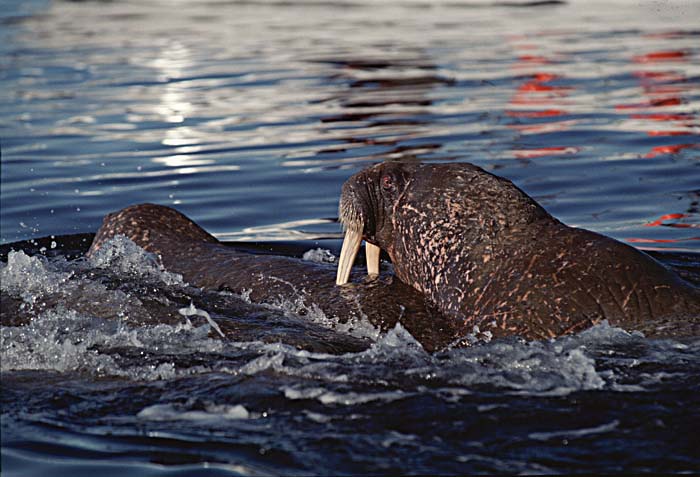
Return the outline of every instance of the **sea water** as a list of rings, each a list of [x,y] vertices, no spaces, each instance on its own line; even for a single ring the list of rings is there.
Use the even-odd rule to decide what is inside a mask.
[[[0,11],[0,234],[2,475],[280,475],[526,473],[700,471],[697,431],[700,426],[700,340],[655,340],[605,324],[553,341],[494,340],[475,333],[472,346],[427,353],[405,329],[378,330],[368,323],[337,324],[315,309],[303,309],[294,295],[263,307],[240,295],[196,290],[128,241],[117,241],[96,259],[80,258],[105,214],[134,203],[153,202],[177,207],[223,241],[254,242],[268,253],[292,254],[332,268],[338,249],[337,201],[342,181],[363,167],[383,160],[471,162],[512,180],[564,223],[592,229],[647,250],[660,249],[658,257],[690,278],[698,276],[700,179],[698,5],[692,2],[447,2],[339,1],[335,2],[207,1],[78,2],[33,0],[4,2]]]

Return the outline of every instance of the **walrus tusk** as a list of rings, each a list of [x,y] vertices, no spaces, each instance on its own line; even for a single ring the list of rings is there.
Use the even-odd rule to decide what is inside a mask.
[[[367,268],[368,275],[379,275],[379,263],[380,259],[381,249],[377,246],[366,241],[365,245],[365,249]]]
[[[362,237],[362,228],[347,228],[341,250],[337,273],[336,285],[341,285],[346,284],[349,280],[351,269],[361,245]]]

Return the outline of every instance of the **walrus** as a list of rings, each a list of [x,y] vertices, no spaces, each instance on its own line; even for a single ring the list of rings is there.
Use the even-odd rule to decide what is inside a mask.
[[[223,290],[245,295],[253,303],[276,304],[283,300],[297,304],[300,310],[321,311],[331,323],[345,323],[351,320],[368,319],[375,327],[385,331],[392,328],[399,322],[429,351],[444,348],[463,337],[463,329],[450,320],[445,319],[431,307],[427,306],[422,295],[390,275],[354,284],[350,288],[340,289],[334,285],[335,271],[334,267],[283,256],[253,254],[223,244],[183,214],[169,207],[153,204],[140,204],[106,215],[87,253],[88,257],[94,254],[113,236],[124,235],[145,250],[156,255],[166,270],[181,274],[190,285],[213,291]]]
[[[370,273],[379,272],[379,250],[388,252],[396,277],[422,294],[440,313],[466,329],[476,326],[497,336],[510,334],[533,338],[549,338],[581,330],[604,320],[615,326],[639,330],[650,336],[700,335],[700,289],[684,281],[662,264],[641,251],[598,233],[565,225],[548,213],[533,199],[511,182],[468,163],[432,164],[386,162],[371,167],[352,176],[342,187],[339,214],[345,233],[335,283],[342,285],[348,282],[350,269],[363,239],[366,244],[367,268]]]

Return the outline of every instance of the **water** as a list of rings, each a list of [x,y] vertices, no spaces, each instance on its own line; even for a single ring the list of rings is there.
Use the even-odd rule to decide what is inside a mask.
[[[698,225],[699,182],[698,117],[700,67],[697,22],[700,6],[679,0],[666,8],[654,2],[631,2],[615,7],[578,2],[532,8],[485,7],[472,2],[440,4],[376,2],[340,2],[327,5],[265,2],[131,2],[4,2],[1,46],[2,242],[75,232],[94,232],[105,213],[143,200],[174,205],[223,239],[295,238],[336,234],[337,199],[342,181],[363,166],[386,159],[471,161],[512,179],[563,221],[629,240],[673,240],[671,246],[699,251],[697,228],[646,227],[668,213],[684,216],[661,221],[667,225]]]
[[[258,241],[276,252],[297,254],[316,248],[338,252],[337,198],[343,181],[362,167],[381,160],[470,161],[511,179],[564,222],[601,232],[643,248],[663,250],[662,259],[697,277],[700,272],[700,124],[699,5],[693,2],[575,2],[527,7],[475,2],[55,2],[5,1],[0,12],[0,140],[2,145],[0,243],[28,240],[11,256],[2,248],[2,475],[122,475],[125,469],[141,475],[530,473],[700,471],[700,451],[694,438],[700,423],[700,340],[651,340],[604,324],[574,336],[548,342],[496,341],[429,354],[400,326],[383,334],[366,324],[348,332],[296,308],[292,296],[272,308],[251,304],[242,297],[198,291],[170,276],[127,247],[107,266],[71,257],[84,250],[105,213],[145,200],[177,207],[224,241]],[[202,313],[186,316],[191,306],[208,314],[228,338],[222,339]]]
[[[126,247],[109,266],[99,260],[65,260],[62,255],[49,259],[12,251],[3,270],[2,393],[3,468],[7,475],[91,475],[98,471],[117,476],[127,466],[144,475],[190,475],[196,471],[240,475],[516,473],[698,471],[700,461],[695,437],[700,419],[700,340],[653,340],[602,324],[575,336],[544,342],[511,339],[482,343],[472,347],[428,353],[400,325],[369,341],[367,330],[325,338],[331,331],[297,315],[291,300],[276,307],[249,304],[244,297],[199,291],[145,261],[142,253]],[[284,343],[301,331],[306,337],[303,348],[318,341],[335,341],[351,351],[339,354],[308,350]],[[224,341],[195,310],[208,312],[228,336]],[[287,328],[283,336],[266,335],[264,328]],[[356,350],[356,339],[366,344]]]

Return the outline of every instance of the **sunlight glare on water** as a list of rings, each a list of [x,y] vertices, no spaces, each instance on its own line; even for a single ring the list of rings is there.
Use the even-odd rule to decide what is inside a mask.
[[[341,323],[302,301],[297,291],[272,303],[252,304],[249,291],[240,294],[196,289],[126,239],[116,239],[90,259],[74,259],[64,245],[74,239],[85,252],[90,235],[72,239],[65,234],[94,233],[106,214],[138,202],[172,205],[221,239],[241,241],[308,240],[303,258],[309,266],[333,266],[340,228],[336,221],[341,183],[362,167],[386,160],[471,162],[512,180],[565,223],[598,231],[639,247],[700,252],[699,3],[687,1],[541,2],[341,0],[337,1],[118,1],[8,0],[0,7],[0,244],[48,237],[39,243],[3,255],[0,265],[3,477],[31,475],[337,475],[700,472],[696,436],[700,423],[700,341],[651,339],[603,323],[575,335],[546,341],[496,340],[477,332],[464,338],[475,346],[429,352],[400,324],[383,332],[363,318]],[[267,241],[266,251],[285,250]]]
[[[133,203],[148,201],[176,206],[212,232],[225,239],[294,239],[334,235],[339,186],[347,177],[369,163],[385,160],[470,161],[514,180],[565,223],[590,228],[642,246],[698,250],[698,91],[697,4],[673,1],[666,8],[655,2],[607,3],[574,2],[527,8],[489,6],[488,2],[301,2],[182,2],[175,8],[168,2],[33,2],[10,2],[3,11],[0,126],[2,130],[2,242],[54,234],[94,231],[106,213]]]

